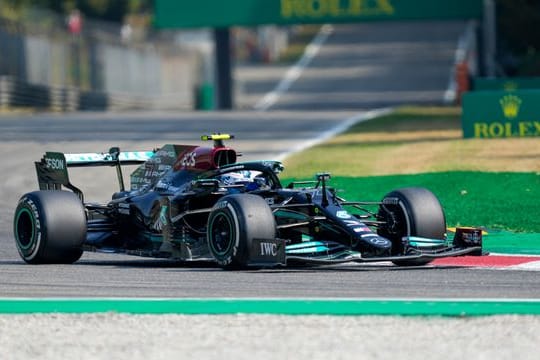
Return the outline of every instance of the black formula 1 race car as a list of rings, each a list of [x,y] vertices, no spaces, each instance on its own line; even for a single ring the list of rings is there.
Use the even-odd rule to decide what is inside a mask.
[[[330,174],[318,173],[313,181],[293,182],[284,187],[277,176],[284,166],[278,161],[237,162],[238,152],[223,144],[231,135],[215,134],[201,138],[213,142],[213,146],[179,145],[166,145],[155,151],[122,152],[112,147],[108,153],[67,154],[48,151],[40,161],[35,163],[40,190],[28,193],[21,197],[14,215],[14,232],[17,248],[23,260],[30,264],[49,263],[72,263],[78,260],[84,251],[100,251],[179,260],[185,262],[198,260],[213,261],[226,268],[262,267],[284,265],[319,265],[352,262],[390,261],[397,265],[424,265],[436,258],[481,253],[481,232],[461,232],[451,241],[446,239],[445,215],[439,201],[429,190],[422,188],[403,188],[389,192],[380,202],[347,201],[337,195],[337,191],[329,186]],[[120,188],[107,203],[99,204],[85,201],[82,191],[69,182],[68,167],[116,166]],[[131,188],[125,190],[122,169],[124,164],[140,164],[131,175]]]

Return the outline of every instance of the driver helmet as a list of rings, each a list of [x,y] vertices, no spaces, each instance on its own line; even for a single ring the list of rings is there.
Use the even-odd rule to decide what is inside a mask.
[[[259,176],[260,175],[258,172],[246,171],[232,172],[221,175],[218,179],[225,185],[245,185],[245,189],[248,191],[252,191],[257,189],[261,187],[265,182],[263,177]]]

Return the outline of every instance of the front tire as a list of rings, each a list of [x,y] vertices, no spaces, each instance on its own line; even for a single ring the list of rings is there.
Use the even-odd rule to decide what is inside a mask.
[[[17,250],[24,261],[31,264],[68,264],[77,261],[82,255],[82,245],[86,238],[87,226],[84,206],[79,198],[74,193],[65,191],[36,191],[24,195],[20,200],[15,211],[13,232],[15,236]]]
[[[415,236],[436,239],[445,239],[446,229],[446,222],[443,209],[437,197],[430,191],[424,188],[418,187],[411,187],[395,190],[387,194],[382,200],[391,198],[398,199],[398,203],[394,205],[382,205],[379,211],[379,217],[385,220],[387,225],[379,228],[378,234],[392,241],[392,255],[402,255],[404,250],[402,242],[402,238],[408,236]],[[418,266],[428,264],[432,260],[397,260],[392,263],[401,266]]]
[[[270,208],[264,199],[257,195],[245,194],[227,195],[219,200],[214,207],[208,218],[207,231],[208,246],[211,254],[222,267],[229,268],[243,268],[249,265],[249,253],[254,239],[274,239],[276,235],[276,228],[274,216]]]

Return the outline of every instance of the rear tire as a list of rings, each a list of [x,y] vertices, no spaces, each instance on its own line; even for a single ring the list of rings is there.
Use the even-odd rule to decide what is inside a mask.
[[[24,195],[20,200],[15,211],[13,232],[15,236],[16,244],[19,254],[24,261],[31,264],[69,264],[78,260],[82,254],[82,245],[86,238],[87,226],[84,206],[79,198],[74,193],[65,191],[36,191]]]
[[[430,191],[424,188],[418,187],[412,187],[395,190],[387,194],[384,198],[397,198],[399,201],[397,205],[382,205],[379,211],[379,216],[386,220],[387,226],[379,228],[378,234],[392,241],[392,255],[402,255],[404,250],[402,242],[402,237],[409,236],[415,236],[436,239],[445,239],[446,229],[446,224],[444,212],[440,203],[436,196]],[[392,263],[401,266],[418,266],[428,264],[432,260],[397,260]]]
[[[232,269],[247,267],[249,260],[249,253],[254,239],[274,239],[276,235],[276,226],[274,216],[266,201],[260,196],[248,194],[237,194],[226,196],[219,200],[214,207],[208,218],[207,233],[208,245],[210,252],[221,267]]]

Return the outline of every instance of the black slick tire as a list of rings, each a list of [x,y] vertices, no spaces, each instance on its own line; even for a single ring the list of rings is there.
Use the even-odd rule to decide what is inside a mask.
[[[81,201],[74,193],[66,191],[35,191],[22,196],[15,211],[13,229],[17,250],[24,261],[31,264],[69,264],[78,260],[82,254],[82,245],[86,238],[87,226],[84,206]]]
[[[223,197],[216,203],[208,218],[207,231],[207,236],[209,251],[220,266],[229,269],[246,268],[249,264],[249,253],[254,239],[274,239],[276,234],[276,226],[274,216],[266,201],[260,196],[248,194],[236,194]]]
[[[430,191],[424,188],[418,187],[411,187],[394,190],[386,195],[383,200],[389,198],[398,199],[398,204],[392,205],[384,204],[379,211],[379,217],[385,219],[387,225],[379,228],[378,234],[392,241],[392,255],[401,255],[403,252],[402,238],[406,236],[415,236],[436,239],[445,239],[446,229],[446,222],[443,209],[437,197]],[[418,266],[428,264],[432,260],[397,260],[392,263],[401,266]]]

